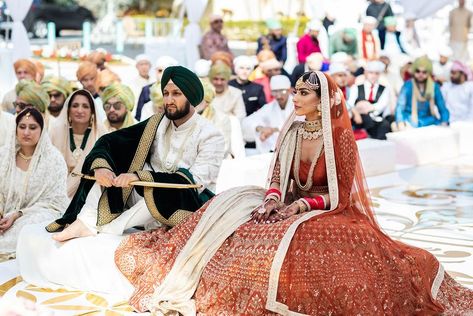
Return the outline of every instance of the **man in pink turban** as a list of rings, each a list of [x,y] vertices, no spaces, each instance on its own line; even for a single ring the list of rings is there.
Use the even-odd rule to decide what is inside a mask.
[[[450,122],[459,121],[473,121],[473,75],[471,69],[465,64],[459,61],[454,61],[450,73],[450,81],[443,84],[441,90],[447,107],[450,113]]]

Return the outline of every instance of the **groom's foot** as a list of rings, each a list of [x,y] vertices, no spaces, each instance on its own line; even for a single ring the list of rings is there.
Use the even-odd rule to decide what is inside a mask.
[[[62,242],[75,238],[82,237],[86,237],[95,235],[95,233],[88,229],[86,225],[81,221],[77,219],[76,221],[75,221],[61,232],[53,235],[52,238],[57,241]]]

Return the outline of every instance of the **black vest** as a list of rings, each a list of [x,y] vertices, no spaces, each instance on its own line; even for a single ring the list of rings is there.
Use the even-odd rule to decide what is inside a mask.
[[[360,101],[369,101],[365,95],[365,93],[364,84],[362,84],[357,86],[358,90],[358,96],[355,102],[355,104],[359,102]],[[385,86],[381,85],[379,85],[375,96],[373,101],[371,102],[372,104],[377,103],[379,99],[385,88]]]

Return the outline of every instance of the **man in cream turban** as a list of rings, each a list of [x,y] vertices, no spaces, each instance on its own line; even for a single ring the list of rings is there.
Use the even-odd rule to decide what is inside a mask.
[[[49,75],[45,77],[41,83],[42,88],[46,91],[49,96],[50,100],[48,107],[48,110],[51,115],[56,118],[60,113],[68,96],[69,96],[72,91],[71,85],[68,80],[62,77]]]
[[[241,91],[235,87],[229,86],[228,82],[231,75],[231,68],[222,62],[218,62],[212,66],[209,73],[209,79],[215,89],[216,95],[211,105],[217,110],[236,117],[241,120],[246,116],[246,111]]]
[[[180,66],[171,66],[164,71],[161,82],[161,90],[163,95],[164,113],[154,115],[145,121],[130,127],[102,136],[84,162],[82,172],[89,174],[94,174],[97,182],[83,181],[63,217],[46,227],[50,232],[59,230],[70,224],[64,231],[53,236],[54,240],[63,241],[73,238],[94,235],[98,232],[120,235],[127,229],[139,225],[151,228],[158,220],[162,225],[171,226],[176,225],[201,207],[213,194],[219,170],[224,154],[224,139],[220,132],[207,120],[196,113],[195,106],[201,103],[204,97],[204,91],[200,80],[192,71]],[[130,187],[130,183],[138,180],[152,182],[165,182],[171,184],[202,184],[201,189],[150,188]],[[113,93],[109,89],[120,90],[112,85],[103,94]],[[127,102],[133,100],[121,100]]]
[[[31,80],[36,80],[37,70],[35,64],[31,61],[27,59],[19,59],[13,64],[16,77],[20,81],[24,79]],[[14,88],[4,95],[1,105],[0,109],[8,112],[13,113],[15,108],[13,104],[17,96]]]
[[[83,88],[91,93],[94,99],[94,102],[96,106],[97,119],[103,122],[106,118],[106,115],[102,105],[103,104],[99,94],[98,95],[99,75],[98,70],[96,64],[89,61],[85,61],[80,63],[78,68],[76,72],[76,76],[78,80],[81,84]]]
[[[138,122],[133,117],[132,112],[134,105],[134,96],[132,90],[127,86],[120,83],[113,83],[104,90],[101,97],[103,101],[103,107],[105,111],[107,119],[105,120],[104,124],[108,132],[110,132],[131,126]]]

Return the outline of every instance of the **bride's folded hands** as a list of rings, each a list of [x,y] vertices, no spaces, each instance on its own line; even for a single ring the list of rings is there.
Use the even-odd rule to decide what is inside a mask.
[[[251,215],[251,220],[252,220],[256,223],[266,223],[268,220],[271,214],[274,214],[286,206],[282,203],[272,199],[268,200],[263,202],[261,205],[254,209]]]

